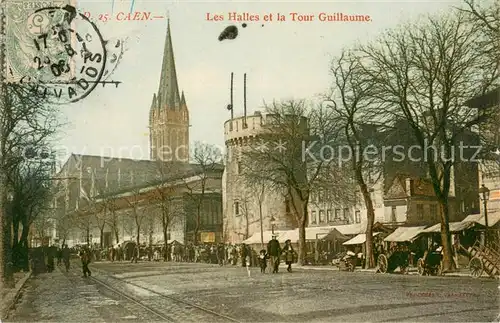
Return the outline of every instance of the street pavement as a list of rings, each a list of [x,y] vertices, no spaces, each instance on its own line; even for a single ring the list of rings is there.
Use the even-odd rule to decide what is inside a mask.
[[[499,292],[498,281],[491,279],[474,279],[467,277],[422,277],[414,275],[380,274],[369,272],[346,272],[297,269],[290,273],[282,269],[278,274],[261,274],[259,268],[252,268],[251,277],[247,276],[246,269],[238,266],[221,266],[205,264],[140,262],[136,264],[103,262],[90,264],[94,277],[131,297],[168,316],[172,321],[183,322],[203,321],[212,322],[229,320],[210,314],[214,312],[241,322],[388,322],[393,321],[430,322],[492,322],[499,314]],[[145,320],[150,321],[164,321],[142,307],[87,278],[81,278],[79,268],[74,268],[68,275],[59,271],[30,281],[19,305],[9,320],[16,321],[67,321],[108,322]],[[165,295],[174,299],[168,299],[157,294]]]

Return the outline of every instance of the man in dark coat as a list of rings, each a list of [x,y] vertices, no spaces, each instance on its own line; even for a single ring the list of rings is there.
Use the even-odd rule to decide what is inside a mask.
[[[278,273],[279,265],[280,263],[281,247],[279,243],[276,238],[278,237],[274,234],[271,239],[268,243],[267,248],[267,252],[270,258],[271,263],[273,267],[273,273]]]
[[[67,272],[68,272],[70,265],[70,250],[67,245],[64,245],[62,250],[61,251],[62,256],[64,263],[66,271]]]

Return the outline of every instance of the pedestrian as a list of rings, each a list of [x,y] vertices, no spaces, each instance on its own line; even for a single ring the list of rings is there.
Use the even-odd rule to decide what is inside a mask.
[[[55,268],[54,261],[55,255],[56,257],[57,250],[55,246],[51,246],[47,248],[46,247],[47,263],[47,270],[50,274]]]
[[[283,247],[283,251],[285,254],[285,263],[288,265],[287,270],[288,272],[292,272],[292,268],[291,268],[294,258],[294,250],[291,244],[291,240],[289,239],[285,241],[285,246]]]
[[[268,243],[267,248],[267,252],[270,257],[271,263],[273,269],[272,273],[278,273],[279,265],[280,263],[281,247],[279,243],[276,238],[277,238],[277,236],[273,234],[271,239]]]
[[[241,261],[242,267],[245,267],[246,265],[246,258],[249,252],[248,253],[248,249],[246,245],[247,244],[242,243],[241,246]]]
[[[80,252],[80,256],[82,263],[83,278],[84,277],[91,276],[91,272],[88,266],[91,260],[91,256],[89,250],[85,249],[82,249]]]
[[[62,248],[57,248],[57,264],[59,267],[62,263]]]
[[[267,262],[268,256],[267,258],[266,250],[265,249],[261,249],[259,255],[259,264],[261,269],[261,273],[265,273],[265,271],[267,266]]]
[[[245,260],[246,268],[248,276],[249,278],[251,275],[251,270],[250,272],[251,262],[251,254],[250,247],[248,246],[244,246],[244,247],[246,250],[246,255]]]
[[[218,262],[220,266],[223,266],[225,262],[225,247],[223,243],[219,243],[217,250],[217,254]]]
[[[61,251],[63,260],[65,267],[67,273],[69,271],[70,263],[70,250],[67,245],[64,245],[62,251]]]

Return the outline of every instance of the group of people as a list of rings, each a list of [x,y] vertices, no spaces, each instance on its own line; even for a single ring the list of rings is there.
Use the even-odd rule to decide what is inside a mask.
[[[69,271],[70,263],[71,250],[66,244],[59,248],[53,244],[52,246],[47,246],[37,247],[30,250],[30,257],[31,267],[35,275],[36,274],[46,272],[50,273],[54,271],[56,264],[57,259],[57,266],[64,264],[66,271]]]

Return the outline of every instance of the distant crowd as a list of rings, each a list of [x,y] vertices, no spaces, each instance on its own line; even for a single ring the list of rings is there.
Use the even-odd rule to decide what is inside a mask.
[[[145,261],[157,261],[203,263],[235,266],[239,265],[246,268],[255,267],[260,267],[262,272],[265,272],[267,267],[272,268],[272,272],[278,272],[279,265],[282,260],[288,264],[288,271],[291,271],[291,264],[296,261],[296,254],[289,240],[282,247],[274,235],[272,240],[268,241],[267,248],[257,251],[254,246],[243,244],[206,243],[197,245],[191,244],[184,245],[176,241],[167,245],[155,246],[140,245],[130,242],[107,248],[101,248],[96,244],[90,246],[81,245],[70,248],[65,244],[61,247],[49,246],[34,248],[30,251],[31,267],[35,273],[52,272],[56,265],[64,265],[67,271],[70,265],[70,257],[80,258],[84,277],[91,274],[88,265],[94,261],[128,262],[136,263],[140,260]]]

